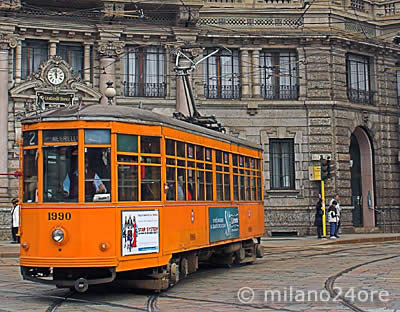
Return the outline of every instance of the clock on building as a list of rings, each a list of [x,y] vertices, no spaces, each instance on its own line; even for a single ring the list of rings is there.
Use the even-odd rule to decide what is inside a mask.
[[[59,85],[60,84],[64,81],[65,77],[65,74],[63,70],[59,67],[51,67],[47,74],[47,78],[51,84],[55,85]]]

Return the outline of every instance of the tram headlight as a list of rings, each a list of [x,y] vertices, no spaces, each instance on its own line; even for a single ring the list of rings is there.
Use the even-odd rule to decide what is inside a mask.
[[[60,243],[64,240],[64,231],[61,229],[55,229],[52,233],[52,238],[55,242]]]

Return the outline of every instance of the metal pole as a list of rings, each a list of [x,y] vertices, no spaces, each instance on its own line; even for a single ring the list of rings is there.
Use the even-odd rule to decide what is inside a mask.
[[[323,237],[326,238],[326,219],[325,198],[324,181],[325,180],[321,180],[321,190],[322,206],[323,214],[322,218],[323,228]]]

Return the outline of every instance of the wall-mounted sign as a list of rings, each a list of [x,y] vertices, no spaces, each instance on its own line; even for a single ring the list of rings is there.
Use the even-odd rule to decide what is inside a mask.
[[[73,105],[74,94],[72,93],[64,94],[54,93],[50,94],[52,93],[37,92],[36,97],[37,106],[41,108],[43,111],[45,108],[54,107],[62,107],[69,106]]]
[[[321,181],[321,166],[309,166],[309,180],[312,181]]]

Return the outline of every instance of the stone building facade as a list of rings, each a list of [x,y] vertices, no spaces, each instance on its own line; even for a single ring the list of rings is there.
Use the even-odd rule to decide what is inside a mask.
[[[181,93],[175,70],[176,53],[181,46],[189,47],[199,57],[216,53],[197,65],[191,76],[191,80],[198,110],[207,115],[215,115],[230,134],[258,143],[264,147],[264,182],[266,235],[284,234],[305,235],[313,233],[314,207],[320,188],[320,181],[310,181],[309,168],[318,165],[320,157],[330,157],[334,163],[334,175],[325,183],[327,199],[337,192],[341,197],[343,232],[363,230],[400,231],[400,33],[400,0],[386,1],[343,0],[323,1],[287,0],[283,1],[223,0],[146,1],[108,0],[33,1],[3,0],[0,4],[0,120],[0,174],[18,171],[18,142],[21,138],[19,117],[31,107],[37,106],[41,94],[72,94],[75,103],[108,105],[108,100],[104,95],[108,81],[113,82],[117,92],[112,104],[140,107],[170,115],[175,111],[177,98]],[[8,236],[10,202],[18,193],[18,177],[0,175],[0,210],[1,237]],[[62,88],[46,83],[45,74],[50,62],[62,62],[67,69],[68,81]]]

